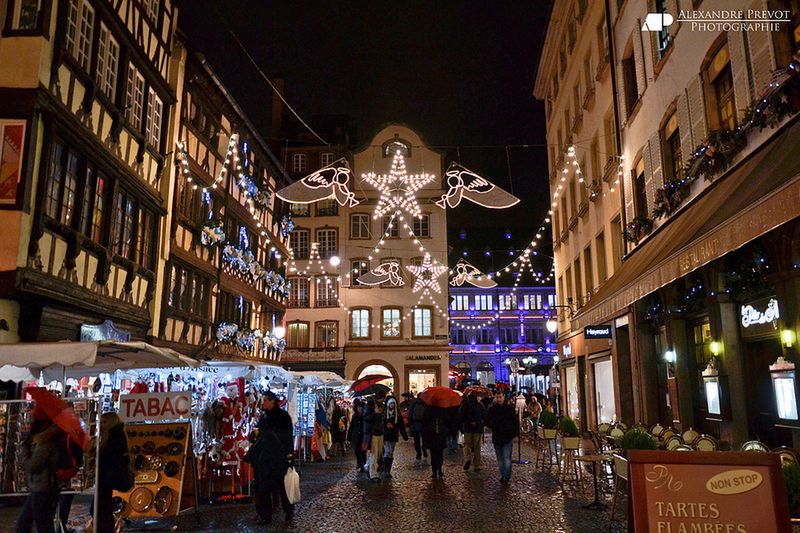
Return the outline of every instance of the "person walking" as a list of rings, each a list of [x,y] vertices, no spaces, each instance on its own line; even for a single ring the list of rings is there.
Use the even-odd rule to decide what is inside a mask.
[[[449,432],[449,427],[448,414],[444,408],[433,406],[426,406],[424,413],[423,446],[430,451],[431,461],[432,478],[437,479],[443,478],[443,453],[446,446]]]
[[[421,398],[417,397],[412,399],[409,409],[409,417],[411,424],[411,430],[414,441],[414,446],[416,453],[416,462],[428,457],[427,456],[427,450],[422,444],[422,440],[424,429],[424,414],[426,405]]]
[[[59,497],[59,485],[56,475],[57,468],[65,462],[67,451],[66,434],[42,412],[34,407],[33,414],[34,420],[28,437],[20,445],[18,458],[25,472],[27,487],[29,492],[16,523],[16,533],[30,533],[35,523],[37,533],[55,533],[54,523]]]
[[[332,445],[330,453],[330,457],[335,457],[335,453],[340,453],[343,457],[345,454],[345,449],[344,442],[347,431],[346,422],[346,418],[340,406],[335,402],[331,415],[331,433]]]
[[[391,471],[393,463],[394,453],[395,447],[401,435],[405,441],[408,441],[408,436],[403,418],[396,400],[393,396],[389,396],[386,401],[386,406],[384,420],[384,424],[383,465],[384,478],[392,478]]]
[[[475,395],[469,394],[459,409],[458,418],[464,438],[464,461],[463,468],[467,472],[472,464],[475,472],[480,471],[481,467],[481,450],[483,438],[483,429],[484,425],[485,411],[483,406]]]
[[[379,475],[380,463],[382,458],[384,439],[384,405],[381,399],[376,397],[368,408],[364,418],[364,435],[366,447],[368,451],[367,461],[370,478],[373,483],[380,483],[381,479]]]
[[[492,430],[492,440],[501,476],[500,481],[507,484],[511,478],[513,440],[519,433],[519,420],[514,405],[506,401],[505,393],[497,391],[495,398],[495,403],[490,406],[486,414],[484,424]]]
[[[261,525],[270,524],[272,519],[272,505],[273,495],[278,494],[287,522],[293,518],[294,505],[289,502],[284,483],[284,477],[289,467],[294,465],[293,436],[293,427],[291,418],[287,412],[280,408],[277,396],[268,390],[264,395],[264,412],[258,423],[259,434],[255,443],[254,462],[256,488],[254,500]]]
[[[353,403],[353,414],[351,418],[348,433],[348,440],[353,448],[356,459],[357,467],[357,472],[361,473],[365,472],[364,467],[366,463],[366,451],[363,447],[365,435],[364,432],[364,406],[361,400],[357,398]]]
[[[458,439],[459,435],[459,429],[458,414],[460,406],[453,406],[446,409],[448,420],[448,432],[446,446],[449,454],[451,455],[456,453],[459,447]]]
[[[98,483],[98,514],[97,523],[94,529],[95,533],[113,533],[115,529],[115,518],[113,514],[112,498],[113,490],[128,491],[134,486],[133,473],[130,469],[130,462],[127,437],[124,430],[124,423],[116,412],[108,412],[101,415],[100,432]]]

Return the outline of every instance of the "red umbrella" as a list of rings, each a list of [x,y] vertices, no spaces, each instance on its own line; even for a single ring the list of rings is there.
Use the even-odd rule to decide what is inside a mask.
[[[426,405],[446,408],[460,406],[462,398],[460,394],[456,391],[447,387],[437,386],[427,388],[418,396]]]
[[[492,397],[493,395],[492,391],[487,387],[480,385],[470,385],[463,390],[463,395],[473,395],[485,397]]]
[[[351,386],[349,390],[352,392],[360,392],[370,386],[374,384],[388,379],[393,379],[389,376],[381,375],[369,375],[361,378],[355,381]]]
[[[85,451],[89,450],[91,440],[81,425],[81,421],[72,408],[64,401],[42,387],[35,387],[26,389],[26,391],[36,403],[34,410],[42,413],[66,433],[68,437],[80,445]]]
[[[509,384],[505,383],[496,383],[495,388],[499,390],[503,390],[510,389],[510,388]]]

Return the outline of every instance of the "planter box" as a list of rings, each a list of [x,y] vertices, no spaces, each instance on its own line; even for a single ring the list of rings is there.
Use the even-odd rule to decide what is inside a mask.
[[[616,475],[628,481],[629,473],[629,464],[627,458],[617,454],[613,454],[614,466],[614,470]]]
[[[540,428],[541,430],[541,437],[545,439],[555,439],[557,436],[557,431],[559,431],[555,428],[551,429],[547,428]]]
[[[561,436],[561,444],[563,449],[574,450],[578,450],[580,447],[580,437],[567,437]]]

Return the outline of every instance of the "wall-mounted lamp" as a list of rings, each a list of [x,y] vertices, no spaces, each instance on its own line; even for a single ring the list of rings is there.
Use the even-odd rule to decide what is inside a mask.
[[[558,327],[557,321],[551,318],[546,321],[546,329],[551,333],[555,333]]]
[[[782,343],[785,348],[790,348],[793,346],[795,338],[793,330],[788,329],[784,329],[781,334]]]
[[[721,389],[719,372],[716,366],[716,358],[712,357],[707,366],[702,372],[707,405],[707,411],[709,415],[722,416],[721,403]]]
[[[560,360],[560,357],[557,355],[556,354],[553,358],[554,364],[558,364]]]
[[[667,350],[664,355],[664,358],[666,362],[673,364],[676,362],[676,354],[674,350]]]
[[[720,354],[722,350],[722,343],[718,341],[712,341],[710,344],[710,349],[713,355],[718,357]]]

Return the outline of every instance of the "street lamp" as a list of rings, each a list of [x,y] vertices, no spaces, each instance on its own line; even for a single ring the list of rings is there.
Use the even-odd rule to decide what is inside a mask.
[[[331,266],[336,267],[340,266],[341,260],[336,254],[329,259]]]
[[[556,320],[555,320],[551,318],[546,321],[546,329],[551,333],[555,333],[557,329],[558,326]]]
[[[286,332],[284,327],[280,325],[279,325],[275,327],[274,326],[273,332],[274,336],[279,339],[280,339],[284,338]]]

